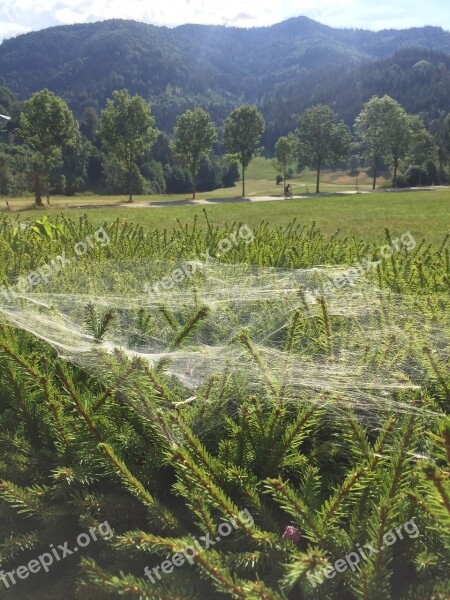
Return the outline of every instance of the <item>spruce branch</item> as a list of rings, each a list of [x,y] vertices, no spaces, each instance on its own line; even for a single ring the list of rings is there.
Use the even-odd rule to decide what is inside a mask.
[[[236,340],[245,348],[258,367],[269,390],[273,397],[278,398],[279,392],[270,372],[268,367],[263,358],[251,342],[249,335],[247,331],[242,331],[236,336]]]
[[[130,574],[127,574],[121,571],[116,575],[102,568],[92,559],[83,558],[81,562],[82,573],[85,577],[80,584],[80,589],[86,594],[90,592],[99,593],[112,594],[127,598],[132,597],[138,599],[147,598],[153,600],[189,600],[190,596],[190,592],[183,592],[174,588],[165,580],[157,586],[142,578],[138,578]]]
[[[35,485],[28,488],[21,487],[9,481],[0,480],[0,497],[9,504],[16,509],[18,514],[24,514],[30,516],[41,516],[44,510],[44,505],[43,498],[48,491],[47,487]]]
[[[177,520],[171,512],[160,504],[133,474],[129,470],[124,463],[116,454],[110,444],[104,443],[98,444],[115,468],[127,489],[149,508],[152,515],[156,523],[160,524],[163,528],[171,530],[178,530],[180,526]]]
[[[177,334],[171,342],[169,346],[169,350],[173,351],[177,348],[181,347],[182,344],[189,339],[189,338],[193,333],[197,324],[202,320],[204,320],[210,313],[210,309],[206,306],[202,306],[187,322],[184,326]]]
[[[266,483],[267,490],[275,499],[278,503],[294,520],[300,527],[304,536],[309,538],[313,542],[323,537],[323,531],[320,523],[312,513],[309,508],[288,483],[278,479],[269,479]]]

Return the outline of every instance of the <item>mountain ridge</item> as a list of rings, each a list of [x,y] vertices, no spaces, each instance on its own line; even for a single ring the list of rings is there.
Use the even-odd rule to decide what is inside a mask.
[[[219,126],[229,110],[244,102],[252,102],[263,108],[273,134],[284,133],[295,122],[294,114],[319,101],[333,105],[346,122],[352,121],[362,105],[349,95],[358,88],[361,99],[366,97],[360,86],[365,82],[375,94],[379,90],[412,104],[409,95],[419,93],[423,100],[416,105],[435,116],[450,99],[450,33],[440,27],[428,26],[417,28],[374,31],[361,29],[332,28],[305,17],[295,17],[270,26],[253,28],[188,24],[170,28],[131,20],[113,19],[84,24],[62,25],[20,35],[0,43],[0,85],[8,88],[22,100],[45,86],[65,98],[78,117],[91,105],[99,112],[114,89],[126,87],[133,93],[138,93],[151,102],[160,127],[168,131],[172,128],[177,114],[193,106],[201,106],[210,111]],[[410,55],[416,62],[425,61],[431,74],[426,85],[434,86],[429,101],[423,89],[417,89],[418,73],[413,72],[414,64],[407,64],[408,73],[394,67],[396,54],[404,52]],[[399,89],[399,81],[408,87]],[[333,79],[335,87],[328,85]]]

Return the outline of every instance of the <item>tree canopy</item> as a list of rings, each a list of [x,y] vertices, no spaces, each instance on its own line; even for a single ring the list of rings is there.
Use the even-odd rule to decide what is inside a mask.
[[[61,158],[63,149],[76,144],[78,125],[65,101],[47,89],[35,93],[26,103],[20,118],[20,135],[33,151],[34,178],[35,184],[35,204],[42,204],[40,178],[41,174],[46,175],[47,199],[49,195],[48,179],[50,170],[54,167]]]
[[[336,161],[346,156],[350,146],[351,138],[349,128],[341,121],[337,122],[337,115],[329,106],[317,105],[305,111],[299,119],[296,132],[299,142],[299,153],[300,161],[310,166],[316,170],[316,193],[320,192],[320,176],[321,170],[327,161]]]
[[[242,195],[245,196],[245,171],[254,155],[261,136],[264,131],[265,123],[262,115],[254,105],[244,105],[231,112],[225,122],[224,127],[223,143],[226,149],[231,156],[238,160],[242,169]]]
[[[384,158],[391,160],[394,168],[393,184],[395,188],[399,161],[406,153],[410,137],[410,123],[409,116],[399,103],[390,97],[386,95],[381,98],[374,96],[364,107],[355,122],[356,132],[363,144],[365,153],[371,164],[373,171],[373,189],[375,189],[380,165]]]
[[[98,129],[98,134],[107,153],[126,173],[129,201],[132,202],[132,194],[133,174],[136,168],[136,159],[144,155],[150,148],[156,139],[157,133],[150,106],[143,98],[138,95],[130,96],[127,89],[113,91],[113,99],[108,99],[106,108],[102,111]]]
[[[196,180],[200,164],[200,159],[202,155],[210,151],[213,145],[217,140],[217,130],[211,119],[210,115],[200,107],[194,110],[189,110],[177,117],[176,123],[173,134],[173,144],[172,146],[175,156],[187,165],[191,173],[193,190],[192,191],[194,200],[196,193]]]

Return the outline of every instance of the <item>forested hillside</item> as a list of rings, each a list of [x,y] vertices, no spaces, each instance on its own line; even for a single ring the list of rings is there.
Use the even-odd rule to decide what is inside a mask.
[[[102,108],[113,90],[125,87],[149,100],[160,129],[170,131],[177,115],[195,104],[208,110],[217,124],[221,124],[229,110],[245,101],[261,106],[268,125],[263,142],[268,146],[293,126],[294,116],[318,102],[330,103],[347,123],[351,123],[371,94],[389,94],[410,110],[435,119],[447,103],[449,96],[450,34],[439,28],[428,27],[396,31],[337,30],[303,17],[298,17],[267,28],[244,29],[215,26],[184,25],[173,29],[129,21],[113,20],[97,23],[56,27],[19,36],[0,45],[0,85],[8,87],[21,99],[26,99],[35,91],[47,87],[67,100],[77,116],[81,117],[86,107]]]

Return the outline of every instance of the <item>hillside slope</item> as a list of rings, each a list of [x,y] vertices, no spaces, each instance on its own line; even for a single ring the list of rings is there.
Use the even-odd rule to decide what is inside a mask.
[[[262,106],[269,125],[265,142],[291,127],[296,114],[318,101],[332,104],[349,123],[361,108],[363,102],[374,93],[388,93],[400,100],[404,99],[412,111],[423,111],[433,116],[449,103],[450,33],[435,27],[374,32],[362,30],[334,29],[303,17],[297,17],[270,27],[246,29],[217,26],[184,25],[173,29],[130,21],[117,20],[57,27],[21,35],[0,44],[0,83],[23,99],[46,86],[67,99],[79,118],[87,106],[101,108],[114,89],[125,87],[151,100],[160,129],[171,129],[177,114],[194,105],[201,105],[211,112],[219,125],[229,110],[245,100]]]

